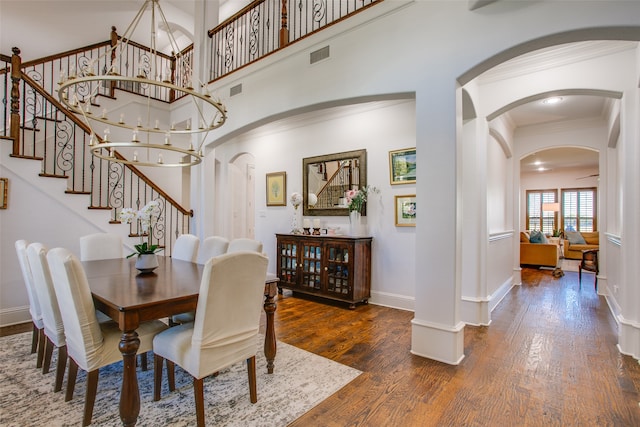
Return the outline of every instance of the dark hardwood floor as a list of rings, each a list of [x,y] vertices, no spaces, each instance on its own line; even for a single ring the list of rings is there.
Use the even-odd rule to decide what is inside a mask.
[[[361,370],[362,375],[293,423],[291,427],[327,426],[640,426],[640,365],[633,358],[620,355],[616,347],[616,326],[603,298],[595,295],[591,273],[583,276],[583,288],[579,289],[577,273],[567,272],[561,280],[553,278],[550,271],[524,269],[522,275],[524,284],[513,289],[493,312],[491,327],[465,327],[465,358],[457,367],[410,355],[412,313],[373,305],[358,306],[355,310],[349,310],[346,305],[318,302],[296,297],[279,297],[276,315],[276,329],[279,340]],[[30,331],[30,325],[0,329],[0,335]],[[278,365],[276,357],[276,369],[287,369]]]
[[[616,347],[616,326],[603,298],[594,293],[591,274],[583,276],[583,286],[580,291],[576,273],[567,272],[561,280],[553,278],[548,270],[523,269],[524,284],[513,289],[493,312],[491,327],[465,327],[465,359],[456,367],[410,355],[412,313],[372,305],[360,306],[355,310],[294,298],[283,298],[278,303],[276,328],[279,340],[363,371],[358,378],[293,423],[293,427],[324,426],[640,426],[640,366],[633,358],[620,355]]]

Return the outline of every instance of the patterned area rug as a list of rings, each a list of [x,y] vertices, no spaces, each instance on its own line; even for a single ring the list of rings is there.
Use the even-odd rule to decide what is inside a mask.
[[[566,272],[578,272],[578,266],[581,260],[565,259],[563,258],[561,261],[561,268]]]
[[[258,403],[250,404],[246,364],[241,362],[221,372],[218,376],[205,379],[205,418],[208,426],[286,426],[358,376],[362,372],[278,341],[274,374],[268,375],[260,337],[257,359],[257,375]],[[0,338],[1,363],[0,368],[0,426],[76,426],[81,424],[83,410],[86,379],[84,371],[79,371],[73,400],[64,403],[64,391],[66,387],[66,374],[62,392],[53,393],[57,350],[49,374],[44,375],[36,367],[36,354],[29,354],[31,333],[25,333]],[[150,366],[146,373],[138,369],[138,378],[141,395],[141,407],[137,426],[191,426],[196,424],[192,381],[189,375],[176,366],[176,390],[170,394],[166,382],[166,368],[163,377],[163,387],[161,401],[153,402],[153,356],[149,352]],[[119,426],[118,405],[120,391],[122,362],[101,369],[92,425],[99,426]]]

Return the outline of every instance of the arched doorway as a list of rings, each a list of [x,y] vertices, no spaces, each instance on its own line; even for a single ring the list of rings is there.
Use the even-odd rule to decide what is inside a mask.
[[[252,154],[243,153],[236,156],[229,162],[228,175],[229,190],[228,199],[231,206],[230,230],[229,237],[231,239],[245,237],[254,239],[255,227],[255,160]]]

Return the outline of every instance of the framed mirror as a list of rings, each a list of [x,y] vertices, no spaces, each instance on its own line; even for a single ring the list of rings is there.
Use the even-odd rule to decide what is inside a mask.
[[[345,192],[350,189],[358,189],[367,185],[367,170],[366,149],[312,157],[303,158],[303,216],[349,216],[349,211],[346,203]],[[367,215],[365,210],[362,215]]]

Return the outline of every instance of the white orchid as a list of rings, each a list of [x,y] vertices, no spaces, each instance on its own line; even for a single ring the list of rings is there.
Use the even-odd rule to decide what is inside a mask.
[[[153,200],[148,202],[145,206],[138,211],[131,208],[123,208],[119,214],[119,220],[124,223],[130,224],[137,220],[138,224],[138,230],[143,232],[140,235],[140,245],[134,245],[137,251],[127,257],[130,257],[136,254],[151,254],[155,253],[159,246],[151,244],[152,233],[150,231],[153,227],[154,220],[156,220],[160,215],[160,205],[158,201]],[[148,234],[148,242],[143,242],[143,235]]]

